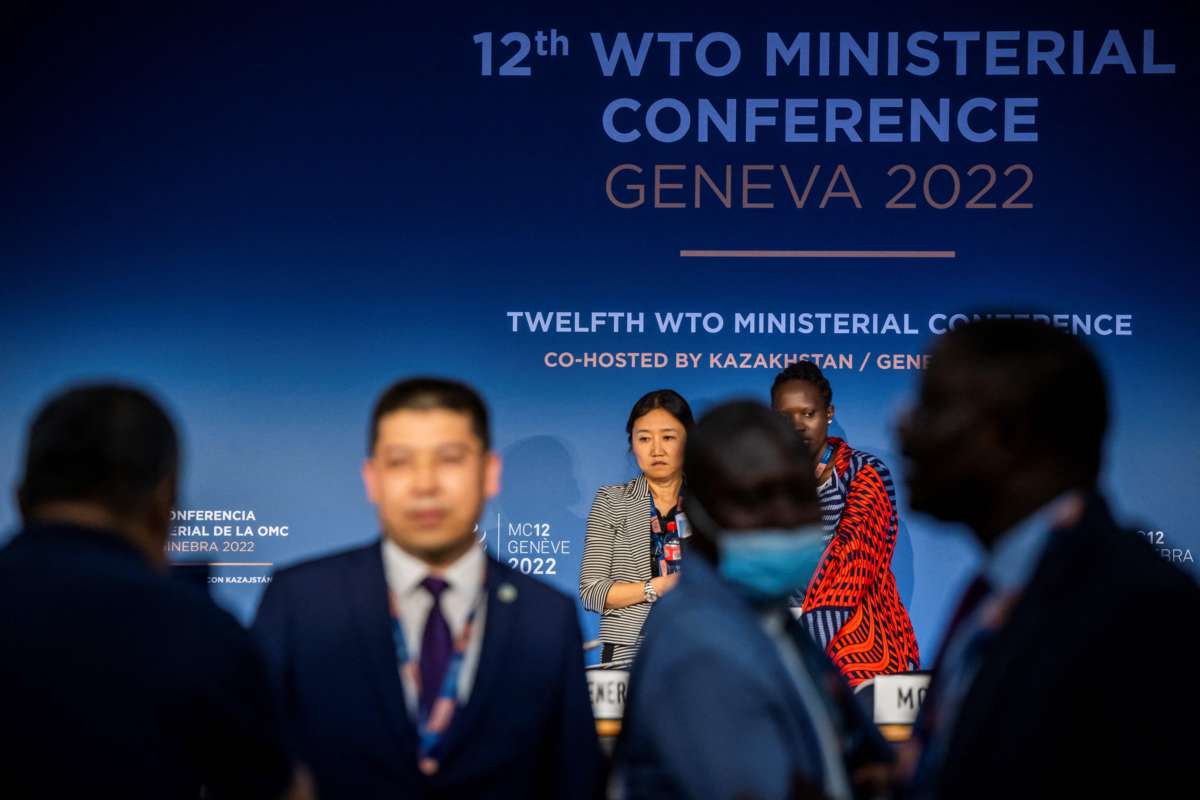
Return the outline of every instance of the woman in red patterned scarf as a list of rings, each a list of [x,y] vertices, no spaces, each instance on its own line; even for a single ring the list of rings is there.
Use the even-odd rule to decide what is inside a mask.
[[[888,467],[876,457],[850,447],[844,440],[826,435],[834,414],[831,385],[814,363],[797,361],[776,376],[771,392],[773,408],[790,420],[813,460],[828,543],[807,590],[797,593],[792,604],[801,611],[800,620],[854,686],[876,676],[919,669],[919,652],[909,616],[900,599],[891,565],[898,529],[894,484]]]

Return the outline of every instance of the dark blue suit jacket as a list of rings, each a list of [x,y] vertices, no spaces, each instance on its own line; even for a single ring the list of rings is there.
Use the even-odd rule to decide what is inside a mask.
[[[388,798],[591,798],[599,777],[600,755],[586,685],[580,634],[573,601],[551,588],[489,558],[486,584],[487,602],[480,660],[469,700],[457,711],[445,738],[439,771],[429,778],[417,771],[417,732],[407,710],[393,644],[381,547],[378,540],[362,547],[297,565],[276,574],[261,603],[254,627],[263,646],[302,760],[313,770],[322,800]]]
[[[947,798],[1173,797],[1187,795],[1188,773],[1195,760],[1194,724],[1200,717],[1200,697],[1190,684],[1200,659],[1196,630],[1200,614],[1200,591],[1192,578],[1163,560],[1138,535],[1119,529],[1102,498],[1093,494],[1076,526],[1056,531],[1007,622],[989,646],[957,713],[939,772],[922,775],[924,785],[909,787],[911,796]],[[935,672],[931,693],[936,693],[944,677]]]
[[[630,800],[681,798],[783,798],[802,786],[820,785],[820,754],[810,733],[812,719],[772,639],[764,632],[755,610],[720,579],[703,559],[695,556],[685,564],[678,587],[655,605],[643,629],[644,641],[632,671],[623,729],[616,755],[618,773]],[[820,691],[828,698],[827,704],[848,770],[862,763],[890,760],[890,750],[858,705],[836,668],[789,615],[789,629]]]
[[[152,570],[144,556],[116,533],[61,524],[27,528],[0,550],[0,686],[5,687],[0,714],[7,737],[0,749],[0,798],[98,797],[196,800],[203,784],[210,798],[272,798],[282,795],[289,782],[291,768],[278,716],[274,713],[266,671],[251,636],[230,615],[216,607],[204,593]]]

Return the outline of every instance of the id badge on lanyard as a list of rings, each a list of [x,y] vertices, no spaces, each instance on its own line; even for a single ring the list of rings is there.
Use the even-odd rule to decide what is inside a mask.
[[[672,574],[680,571],[682,559],[682,540],[692,534],[682,507],[682,495],[677,502],[672,520],[667,523],[667,530],[664,531],[651,497],[649,504],[651,531],[657,541],[661,543],[660,575]]]

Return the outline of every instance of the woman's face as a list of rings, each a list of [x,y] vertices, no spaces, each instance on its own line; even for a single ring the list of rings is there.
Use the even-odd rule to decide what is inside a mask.
[[[631,433],[632,440],[631,445],[639,467],[647,478],[663,480],[682,475],[684,449],[686,434],[682,424],[670,413],[662,409],[654,409],[635,420]]]
[[[834,412],[833,405],[826,406],[817,387],[807,380],[789,380],[777,387],[772,398],[774,409],[788,420],[793,426],[811,457],[818,458],[825,444],[829,425]]]

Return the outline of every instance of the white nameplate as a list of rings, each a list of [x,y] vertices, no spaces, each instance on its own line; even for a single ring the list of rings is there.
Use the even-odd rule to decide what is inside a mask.
[[[629,675],[627,670],[605,669],[587,669],[586,674],[594,716],[598,720],[619,720],[623,718]]]
[[[925,699],[930,678],[929,674],[896,674],[876,676],[874,680],[874,723],[879,724],[895,724],[912,725]]]

